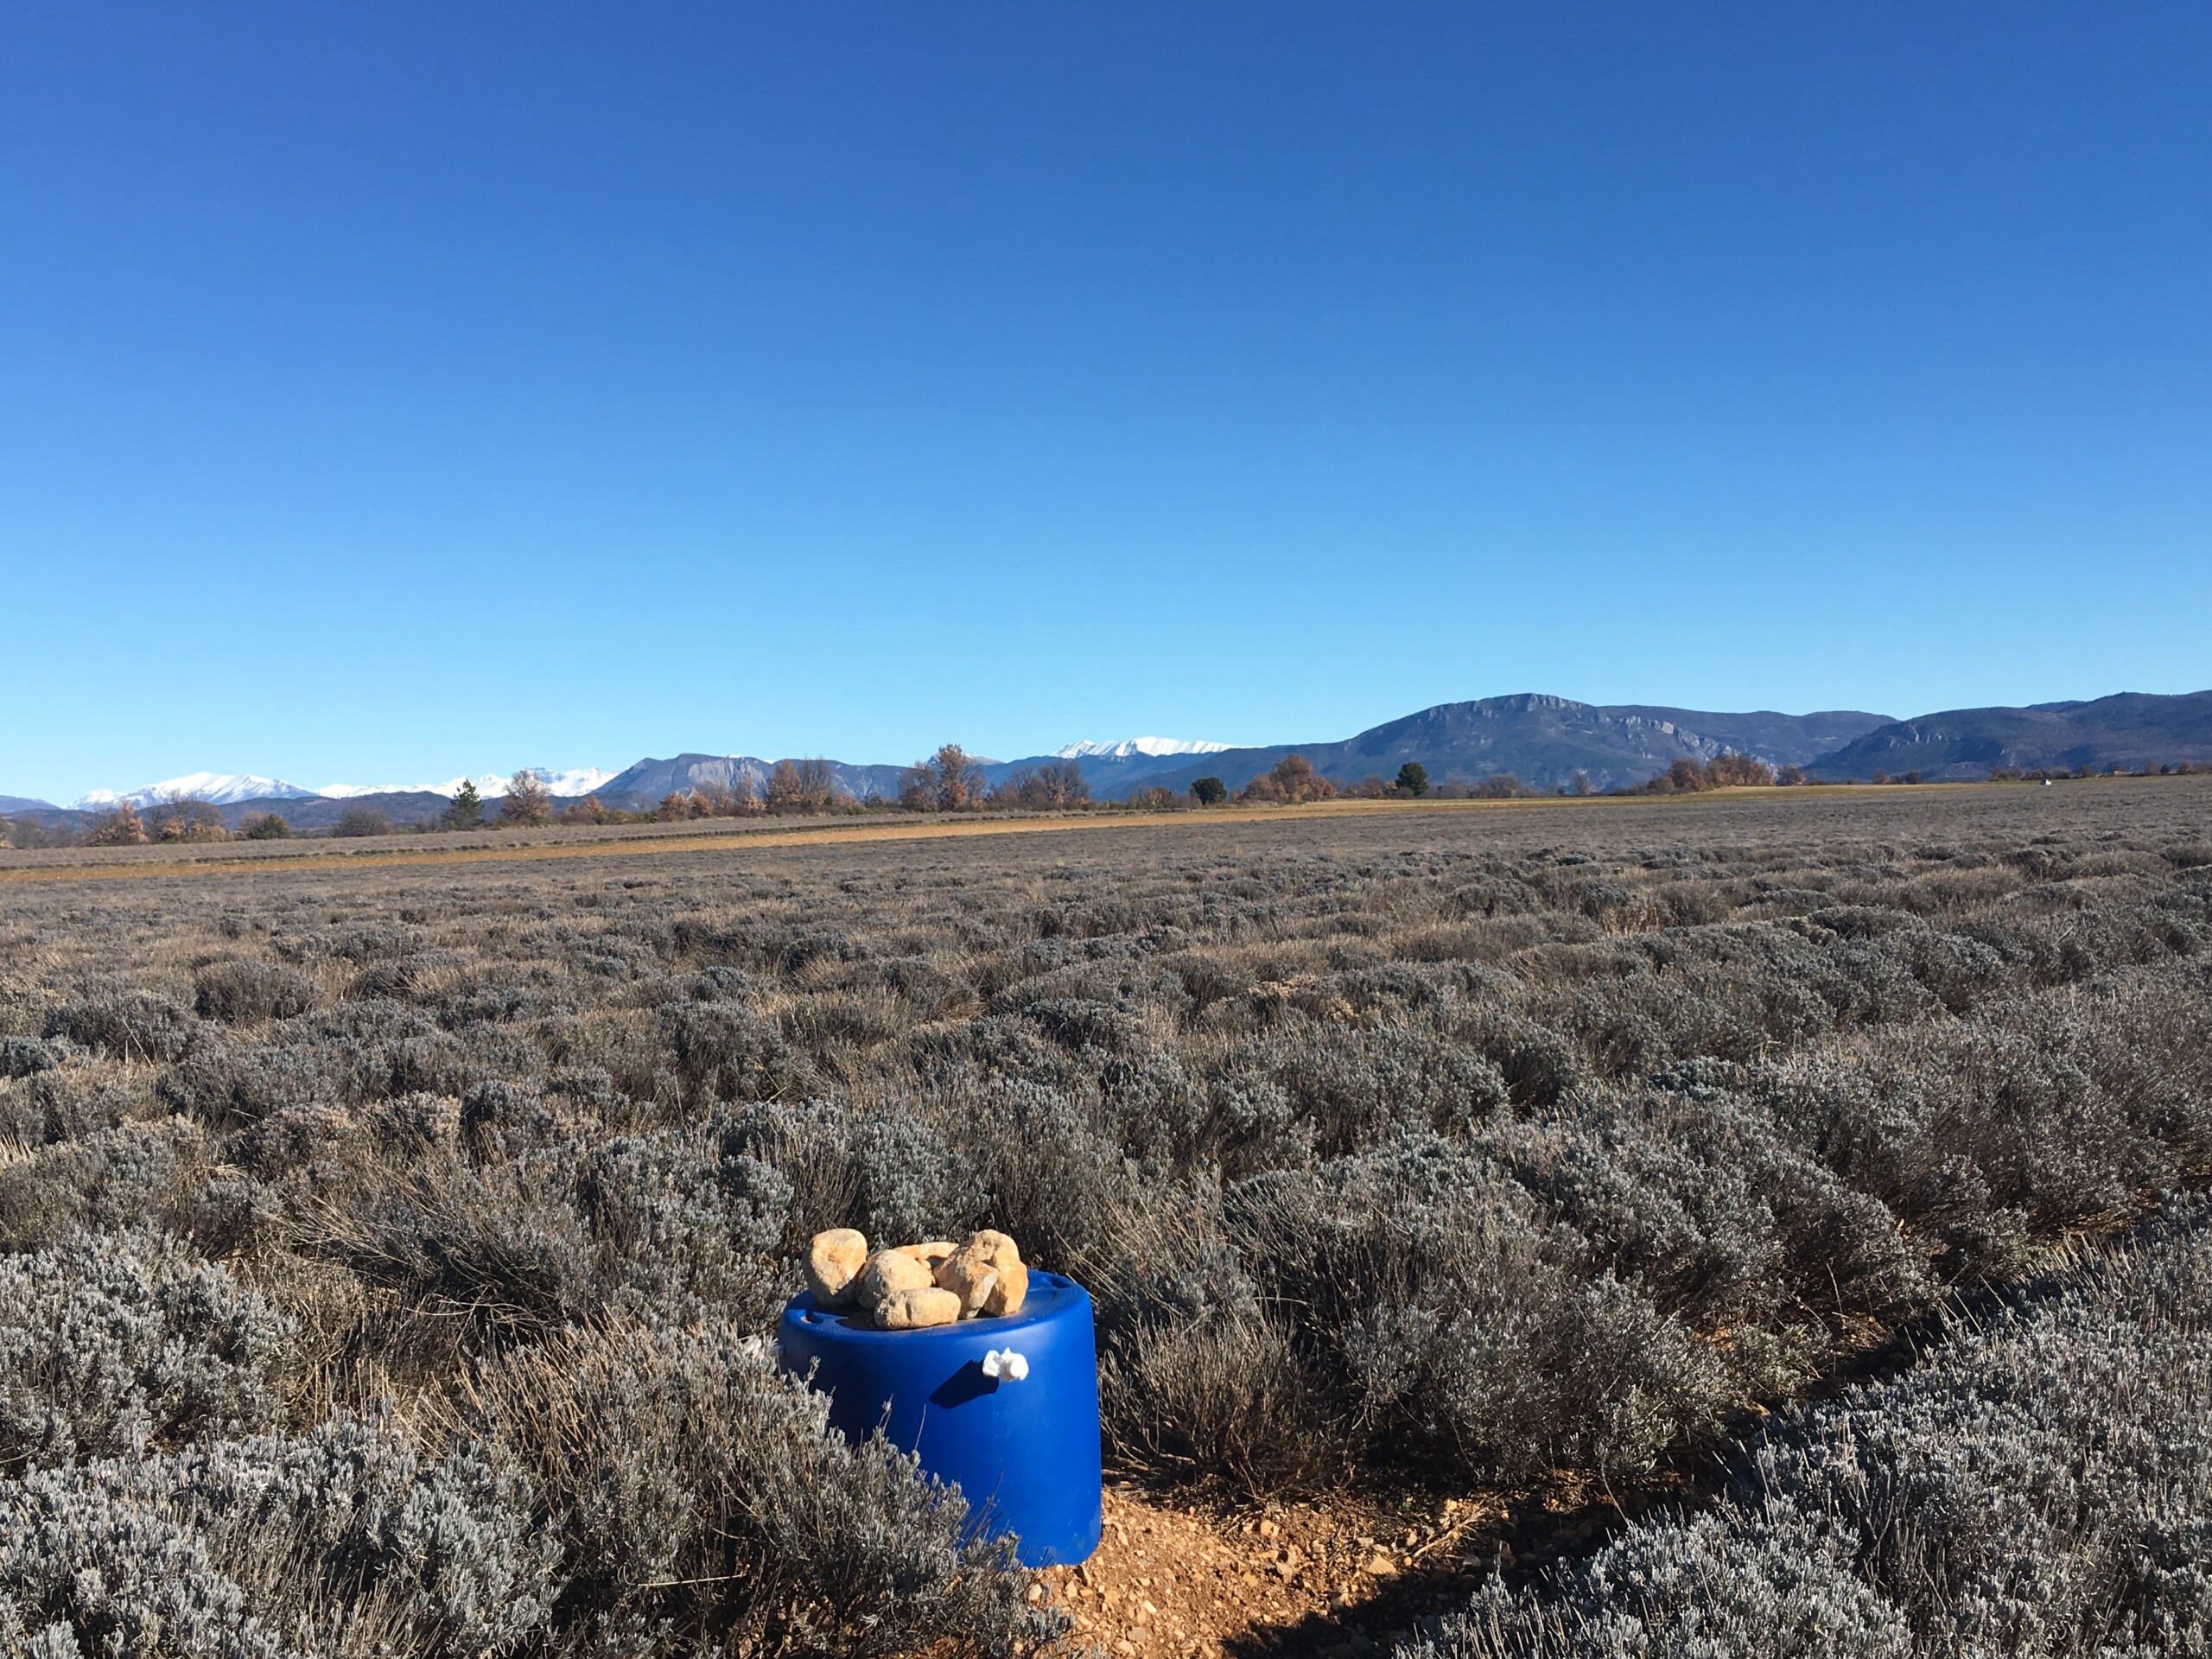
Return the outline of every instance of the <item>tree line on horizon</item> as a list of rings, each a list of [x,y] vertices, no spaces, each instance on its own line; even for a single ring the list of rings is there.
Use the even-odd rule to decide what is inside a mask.
[[[1683,795],[1723,789],[1804,787],[1840,780],[1814,779],[1795,765],[1775,766],[1729,751],[1702,763],[1684,758],[1641,783],[1600,791],[1583,770],[1548,791],[1529,785],[1510,772],[1433,782],[1421,762],[1407,760],[1390,780],[1376,774],[1341,785],[1323,775],[1304,754],[1291,753],[1236,791],[1215,776],[1200,777],[1182,791],[1159,786],[1135,791],[1123,802],[1095,800],[1077,761],[1056,760],[989,781],[982,761],[950,741],[904,771],[896,796],[856,795],[839,785],[831,762],[817,758],[778,760],[763,780],[744,772],[731,785],[708,783],[667,794],[648,810],[610,807],[595,793],[563,801],[536,768],[518,769],[505,796],[488,801],[467,780],[435,822],[395,825],[387,811],[366,801],[348,808],[327,830],[303,832],[273,808],[229,828],[218,805],[175,795],[141,809],[127,798],[79,830],[26,818],[0,820],[0,844],[16,849],[185,844],[291,838],[310,832],[337,838],[551,825],[603,825],[740,817],[901,810],[926,814],[1201,810],[1223,804],[1298,805],[1337,799],[1522,799]],[[2109,776],[2192,775],[2206,769],[2185,761],[2106,769],[1992,767],[1985,781],[2037,783]],[[1929,782],[1916,769],[1895,776],[1878,767],[1864,781],[1878,785]]]

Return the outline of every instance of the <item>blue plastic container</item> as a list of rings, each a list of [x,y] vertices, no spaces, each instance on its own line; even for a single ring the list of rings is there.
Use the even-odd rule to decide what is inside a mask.
[[[1089,1295],[1071,1280],[1032,1268],[1023,1310],[1016,1315],[914,1331],[880,1332],[858,1317],[819,1310],[804,1293],[786,1306],[779,1326],[780,1363],[830,1396],[830,1422],[852,1440],[863,1440],[880,1424],[891,1442],[916,1456],[924,1472],[959,1487],[969,1505],[969,1534],[1015,1534],[1020,1560],[1027,1567],[1079,1563],[1094,1553],[1102,1531],[1102,1475],[1098,1395],[1092,1308]]]

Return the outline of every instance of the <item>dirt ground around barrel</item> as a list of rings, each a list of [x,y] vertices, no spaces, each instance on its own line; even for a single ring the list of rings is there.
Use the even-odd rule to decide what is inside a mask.
[[[1623,1497],[1573,1472],[1555,1471],[1532,1488],[1462,1495],[1344,1493],[1306,1499],[1257,1500],[1239,1493],[1163,1490],[1108,1477],[1102,1544],[1085,1564],[1035,1573],[1030,1599],[1066,1612],[1072,1624],[1068,1649],[1124,1658],[1260,1659],[1355,1659],[1382,1654],[1465,1605],[1486,1577],[1505,1573],[1519,1582],[1595,1549],[1642,1516],[1694,1499],[1700,1472],[1686,1462]],[[1862,1344],[1808,1392],[1814,1398],[1902,1368],[1917,1355],[1929,1331],[1917,1322],[1893,1333],[1866,1328]]]
[[[1120,1659],[1142,1656],[1198,1656],[1202,1659],[1235,1659],[1260,1655],[1311,1655],[1338,1659],[1387,1651],[1427,1620],[1464,1604],[1482,1577],[1514,1560],[1513,1536],[1548,1551],[1588,1537],[1618,1517],[1609,1504],[1579,1504],[1569,1490],[1511,1503],[1495,1497],[1344,1498],[1264,1503],[1159,1497],[1136,1486],[1111,1485],[1104,1497],[1105,1532],[1097,1553],[1082,1567],[1040,1571],[1031,1597],[1065,1611],[1073,1624],[1071,1647],[1092,1647]]]

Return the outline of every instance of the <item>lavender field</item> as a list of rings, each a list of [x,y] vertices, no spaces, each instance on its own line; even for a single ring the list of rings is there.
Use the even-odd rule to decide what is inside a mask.
[[[2212,779],[1872,792],[1836,790],[1097,828],[866,845],[664,849],[620,842],[565,860],[111,873],[99,854],[0,883],[0,1648],[60,1656],[1029,1652],[1067,1636],[1006,1552],[957,1541],[962,1507],[881,1446],[838,1442],[762,1346],[816,1230],[918,1240],[997,1227],[1097,1298],[1109,1463],[1147,1490],[1243,1502],[1327,1495],[1600,1491],[1643,1520],[1574,1562],[1512,1568],[1488,1539],[1433,1563],[1463,1611],[1415,1639],[1423,1654],[2200,1653],[2212,1635],[2203,1211],[2188,1198],[2212,1166]],[[1758,1427],[1909,1329],[1937,1357]]]

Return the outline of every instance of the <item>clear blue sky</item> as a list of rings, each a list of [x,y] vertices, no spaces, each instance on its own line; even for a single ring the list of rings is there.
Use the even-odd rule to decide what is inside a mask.
[[[0,78],[0,791],[60,798],[202,768],[364,782],[709,749],[900,761],[948,737],[1001,757],[1141,731],[1255,741],[1332,738],[1435,702],[1524,690],[1698,707],[1929,709],[2212,684],[2212,19],[2203,5],[985,4],[413,5],[8,5]]]

